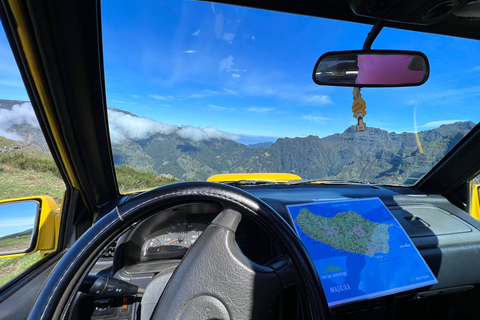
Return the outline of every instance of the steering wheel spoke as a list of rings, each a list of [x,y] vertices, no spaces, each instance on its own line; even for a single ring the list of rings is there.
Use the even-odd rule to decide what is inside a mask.
[[[278,294],[282,290],[283,286],[275,271],[270,268],[256,264],[243,255],[235,241],[235,232],[242,215],[233,209],[225,209],[212,223],[190,249],[182,262],[177,268],[165,290],[154,312],[153,319],[261,319]]]

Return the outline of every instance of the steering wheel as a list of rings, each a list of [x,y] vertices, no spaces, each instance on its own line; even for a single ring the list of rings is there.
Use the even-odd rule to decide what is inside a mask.
[[[136,196],[116,208],[96,222],[88,231],[84,233],[64,255],[49,277],[32,308],[28,319],[59,319],[67,317],[67,311],[83,279],[106,245],[133,224],[161,211],[181,204],[202,201],[215,201],[222,204],[223,210],[195,242],[173,274],[155,308],[152,319],[264,319],[266,310],[281,291],[290,284],[296,284],[300,295],[302,312],[305,319],[326,319],[326,300],[314,267],[303,245],[293,230],[278,213],[262,201],[247,192],[231,186],[206,182],[184,182],[160,187]],[[248,259],[240,250],[235,241],[235,232],[242,216],[248,216],[261,226],[265,231],[281,248],[289,258],[267,265],[259,265]]]

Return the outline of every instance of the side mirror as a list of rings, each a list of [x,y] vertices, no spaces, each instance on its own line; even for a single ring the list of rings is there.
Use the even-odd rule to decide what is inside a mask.
[[[427,57],[423,53],[414,51],[382,50],[369,50],[367,51],[351,51],[329,52],[322,55],[316,63],[313,73],[313,79],[316,84],[323,85],[358,87],[393,87],[416,86],[425,83],[429,76],[429,65]]]
[[[40,196],[38,197],[30,197],[0,201],[0,258],[6,258],[25,255],[40,251],[43,256],[55,250],[57,245],[60,219],[60,215],[58,206],[52,198],[47,196]]]

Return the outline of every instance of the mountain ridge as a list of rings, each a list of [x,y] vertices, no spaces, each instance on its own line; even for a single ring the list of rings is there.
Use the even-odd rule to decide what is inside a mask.
[[[408,132],[397,133],[371,127],[364,132],[357,132],[353,126],[348,127],[341,133],[336,133],[322,138],[312,135],[300,138],[279,138],[275,143],[267,142],[248,146],[219,135],[206,136],[193,140],[173,132],[153,133],[141,139],[124,139],[117,143],[111,143],[115,165],[126,165],[140,171],[157,174],[169,174],[182,180],[205,179],[214,174],[227,173],[289,172],[297,174],[306,179],[317,178],[350,180],[355,179],[397,184],[403,182],[414,169],[429,169],[447,153],[476,125],[472,122],[467,121],[443,125],[435,129],[420,131],[418,135],[422,148],[417,145],[416,134]],[[17,123],[7,130],[24,138],[25,142],[37,145],[44,149],[46,145],[39,129],[27,123]],[[0,100],[0,109],[12,110],[13,105],[26,103],[22,101]],[[140,118],[130,112],[114,109],[109,109],[135,118]]]

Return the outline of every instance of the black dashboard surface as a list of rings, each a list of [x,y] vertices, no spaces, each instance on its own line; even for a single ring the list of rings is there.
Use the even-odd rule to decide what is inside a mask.
[[[240,188],[254,195],[272,207],[293,229],[293,223],[287,210],[287,205],[307,203],[356,199],[377,197],[382,201],[402,226],[419,251],[439,282],[434,285],[396,294],[395,298],[387,297],[360,302],[362,307],[382,308],[383,312],[379,319],[393,310],[392,304],[396,301],[410,303],[434,296],[441,296],[475,289],[480,283],[480,275],[471,269],[480,259],[480,223],[465,212],[452,204],[445,198],[439,195],[422,193],[414,189],[403,187],[388,187],[369,185],[312,185],[244,186]],[[156,248],[157,240],[163,245],[175,244],[179,248],[186,244],[178,234],[185,231],[185,239],[193,240],[196,235],[200,236],[202,229],[223,209],[219,203],[207,202],[203,203],[187,203],[165,210],[139,223],[118,239],[112,266],[101,271],[144,288],[155,278],[162,277],[168,280],[183,255],[170,256],[166,254],[161,254],[150,259],[149,250]],[[237,243],[246,256],[260,264],[282,255],[278,247],[254,220],[243,219],[236,234]],[[350,312],[348,308],[358,308],[358,303],[331,310],[341,314],[337,319],[343,319],[342,314]],[[112,263],[111,259],[102,267],[99,259],[97,271]]]
[[[471,266],[480,261],[480,223],[465,212],[452,204],[445,198],[439,195],[424,194],[414,189],[402,187],[385,187],[370,185],[298,185],[296,186],[266,186],[244,187],[242,189],[256,196],[264,201],[277,211],[293,227],[293,223],[286,208],[287,205],[304,203],[377,197],[384,203],[408,234],[439,281],[437,284],[414,293],[406,293],[416,299],[431,295],[442,294],[469,289],[471,285],[480,283],[480,274],[471,271]]]
[[[424,258],[439,282],[435,285],[409,294],[419,298],[427,295],[423,291],[439,294],[457,290],[463,290],[474,284],[480,283],[480,274],[471,272],[470,267],[480,261],[480,223],[462,210],[452,204],[445,198],[439,195],[421,193],[414,189],[402,187],[386,187],[371,185],[314,185],[246,186],[240,188],[264,201],[280,214],[288,224],[293,225],[287,210],[286,205],[305,203],[378,197],[387,207],[402,226]],[[148,227],[138,228],[125,239],[121,261],[117,261],[118,271],[123,267],[127,274],[148,271],[158,272],[157,267],[162,271],[164,265],[170,266],[169,259],[161,259],[157,262],[153,261],[146,262],[141,256],[141,249],[156,231],[166,227],[168,221],[173,221],[174,224],[188,216],[198,216],[193,220],[207,223],[222,209],[217,205],[207,205],[190,205],[159,216],[144,223]],[[261,262],[276,248],[254,223],[246,221],[242,229],[237,236],[240,247],[248,251],[247,255]],[[164,217],[177,217],[169,220]]]

